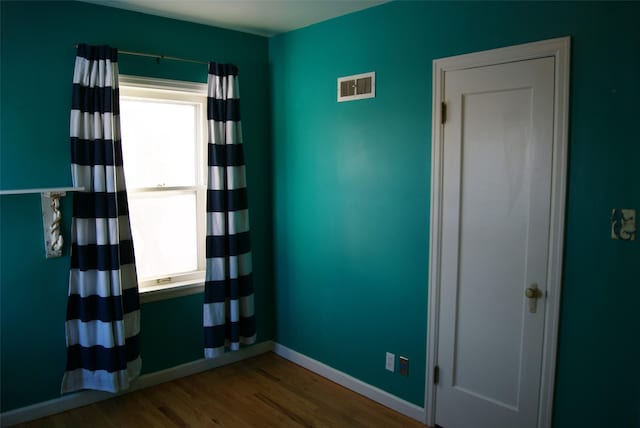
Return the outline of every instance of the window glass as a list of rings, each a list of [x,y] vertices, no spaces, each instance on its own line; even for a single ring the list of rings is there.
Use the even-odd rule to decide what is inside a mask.
[[[197,256],[196,194],[177,194],[173,192],[154,192],[142,194],[130,199],[130,217],[132,225],[136,225],[132,229],[138,274],[139,278],[160,278],[169,277],[174,274],[194,271],[198,269]]]
[[[162,101],[130,99],[123,98],[120,105],[123,146],[123,156],[129,168],[125,166],[127,185],[133,188],[168,186],[192,186],[196,184],[196,134],[197,114],[195,105]]]

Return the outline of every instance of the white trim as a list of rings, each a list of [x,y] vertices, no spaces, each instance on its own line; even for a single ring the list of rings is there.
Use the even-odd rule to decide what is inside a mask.
[[[91,404],[131,392],[205,371],[218,367],[238,362],[273,350],[274,345],[273,341],[265,341],[258,344],[235,351],[226,353],[215,359],[200,359],[164,370],[140,376],[126,392],[115,394],[97,391],[85,391],[71,394],[47,401],[5,412],[0,415],[0,426],[4,427],[26,422],[79,407]]]
[[[207,139],[206,134],[207,112],[207,95],[208,85],[203,83],[154,78],[142,76],[119,75],[121,105],[126,101],[139,101],[189,105],[195,107],[195,139],[193,148],[195,155],[195,182],[188,186],[166,186],[162,184],[152,187],[127,187],[129,202],[153,196],[157,197],[177,194],[195,196],[195,225],[198,232],[196,241],[196,270],[191,272],[170,272],[160,278],[151,277],[139,278],[140,294],[144,302],[157,301],[202,292],[203,286],[206,260],[205,253],[206,208],[207,172]],[[135,229],[134,212],[130,207],[130,215],[133,229]],[[180,291],[176,289],[183,286],[184,290]],[[123,150],[127,148],[125,143]]]
[[[226,353],[215,359],[201,359],[160,371],[140,376],[127,391],[117,394],[95,391],[86,391],[70,394],[54,399],[5,412],[0,415],[0,426],[5,427],[26,422],[109,399],[124,394],[237,362],[271,351],[284,358],[336,383],[385,406],[418,421],[423,422],[425,418],[425,410],[420,407],[373,386],[277,343],[266,341],[237,351]]]
[[[204,292],[204,282],[200,280],[192,280],[190,281],[175,282],[170,284],[144,287],[139,287],[139,296],[141,304],[170,299]]]
[[[424,422],[425,417],[425,413],[424,409],[414,404],[397,397],[389,393],[324,364],[278,343],[275,343],[273,351],[278,355],[338,384],[383,405],[420,422]]]
[[[442,207],[443,139],[439,105],[443,102],[444,72],[449,71],[547,57],[555,57],[554,131],[549,258],[548,276],[547,281],[548,289],[543,350],[543,361],[538,418],[538,428],[546,428],[551,426],[561,294],[568,148],[570,37],[565,37],[475,53],[433,60],[432,142],[430,217],[428,318],[425,400],[425,424],[435,426],[435,387],[433,383],[433,370],[437,359],[440,281]]]
[[[165,79],[143,76],[125,75],[121,74],[118,76],[119,82],[119,87],[131,87],[134,89],[144,89],[159,90],[169,92],[186,92],[198,94],[198,95],[203,94],[206,96],[208,87],[207,83],[202,83],[196,82]]]
[[[47,193],[58,193],[76,191],[84,191],[84,187],[55,187],[53,188],[44,188],[22,189],[4,190],[0,190],[0,195],[9,195],[24,194]]]

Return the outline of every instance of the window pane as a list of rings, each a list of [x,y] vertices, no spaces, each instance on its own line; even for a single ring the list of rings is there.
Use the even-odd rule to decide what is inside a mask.
[[[167,277],[177,273],[197,271],[196,193],[159,192],[129,195],[130,215],[138,276],[139,280],[161,277]]]
[[[173,103],[168,101],[156,101],[134,100],[122,98],[120,105],[121,131],[123,143],[123,155],[127,186],[131,188],[169,186],[192,186],[197,184],[197,172],[194,168],[197,159],[196,142],[197,109],[194,104]]]

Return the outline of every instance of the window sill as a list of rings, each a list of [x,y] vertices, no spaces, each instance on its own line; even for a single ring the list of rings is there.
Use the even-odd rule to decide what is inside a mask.
[[[150,286],[139,289],[140,302],[141,304],[164,300],[200,293],[204,291],[204,281],[195,279],[163,285]]]

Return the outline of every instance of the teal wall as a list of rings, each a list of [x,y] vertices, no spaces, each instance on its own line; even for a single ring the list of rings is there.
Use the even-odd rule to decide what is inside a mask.
[[[640,318],[636,303],[640,300],[640,241],[624,242],[609,240],[609,218],[612,207],[640,209],[640,140],[637,135],[637,102],[640,92],[640,3],[474,2],[395,2],[270,38],[274,166],[276,338],[282,344],[416,404],[423,405],[427,313],[432,65],[432,59],[562,36],[572,36],[570,147],[564,275],[554,421],[555,427],[640,427]],[[336,103],[336,77],[370,71],[376,71],[376,98],[350,103]],[[385,350],[410,357],[412,374],[407,378],[384,371]]]
[[[608,223],[611,207],[640,209],[636,99],[640,98],[640,3],[394,2],[269,39],[209,27],[76,2],[1,2],[0,58],[0,189],[69,185],[68,116],[75,43],[108,44],[124,49],[235,63],[240,67],[253,235],[259,341],[271,339],[416,404],[423,405],[426,335],[432,59],[566,35],[572,36],[570,152],[564,278],[554,422],[556,427],[640,427],[640,319],[638,315],[640,243],[610,241]],[[68,252],[60,259],[44,260],[38,196],[0,196],[0,253],[1,407],[4,411],[57,397],[64,363],[64,319],[67,286]],[[142,305],[144,371],[148,373],[201,358],[201,294]],[[121,73],[205,81],[203,66],[121,57]],[[351,103],[335,103],[336,77],[368,71],[377,71],[377,98]],[[384,371],[385,350],[411,358],[409,378]],[[46,93],[47,107],[35,109],[32,102]],[[69,214],[71,198],[65,198],[63,209]],[[68,215],[63,226],[68,235]]]
[[[67,186],[71,184],[68,128],[72,76],[76,43],[109,44],[124,50],[139,51],[237,64],[241,74],[242,109],[252,228],[258,341],[271,340],[274,334],[272,236],[272,203],[268,60],[268,40],[262,37],[78,2],[11,2],[1,1],[0,81],[1,85],[0,189]],[[47,260],[44,256],[39,195],[0,196],[1,411],[5,411],[58,397],[65,360],[64,327],[69,261],[67,244],[63,258]],[[203,358],[202,293],[170,300],[142,305],[142,346],[143,372],[148,373]],[[206,82],[207,66],[165,61],[157,65],[154,60],[120,55],[120,73]],[[67,237],[70,229],[71,196],[62,203],[65,214],[64,230]]]

